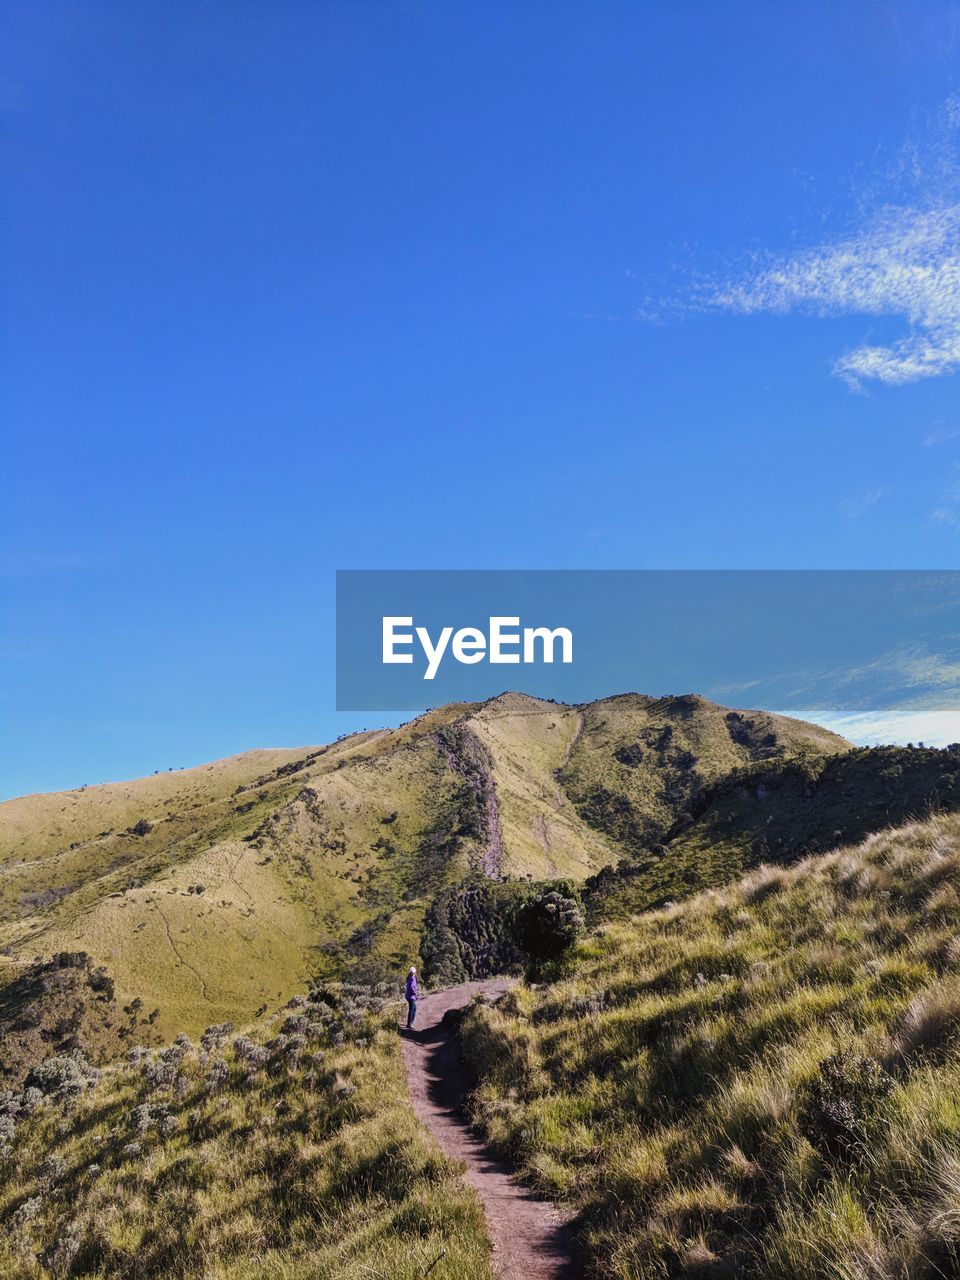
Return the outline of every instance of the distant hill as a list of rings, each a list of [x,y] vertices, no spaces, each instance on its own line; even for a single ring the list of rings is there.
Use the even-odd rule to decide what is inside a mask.
[[[426,913],[442,892],[470,883],[567,878],[580,881],[668,838],[713,789],[738,772],[792,760],[816,762],[850,750],[849,743],[819,727],[761,712],[731,711],[694,695],[659,699],[629,694],[577,707],[507,693],[484,704],[454,704],[425,714],[398,729],[356,734],[328,746],[248,753],[189,770],[55,794],[30,796],[0,804],[0,938],[8,981],[19,980],[37,959],[81,951],[115,983],[117,1009],[135,1008],[147,1038],[197,1030],[226,1018],[244,1020],[279,1003],[314,977],[349,975],[370,981],[395,972],[418,955]]]

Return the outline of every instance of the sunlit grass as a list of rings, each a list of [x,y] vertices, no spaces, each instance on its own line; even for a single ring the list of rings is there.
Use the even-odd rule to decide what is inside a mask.
[[[574,956],[569,975],[539,990],[517,989],[497,1007],[476,1006],[465,1021],[464,1046],[478,1073],[472,1111],[490,1136],[536,1184],[577,1210],[595,1274],[604,1277],[759,1276],[786,1280],[918,1279],[960,1275],[960,846],[960,818],[946,816],[871,837],[858,847],[806,860],[791,868],[759,868],[735,886],[598,930]]]
[[[243,1280],[262,1277],[414,1280],[428,1273],[443,1280],[492,1280],[483,1210],[454,1167],[434,1146],[410,1111],[394,1021],[396,1011],[362,992],[330,988],[315,997],[299,999],[258,1036],[238,1035],[228,1028],[213,1029],[197,1047],[183,1041],[163,1051],[135,1051],[130,1062],[109,1067],[79,1085],[69,1061],[33,1077],[27,1090],[2,1100],[4,1155],[0,1164],[0,1275],[16,1278],[81,1276]]]

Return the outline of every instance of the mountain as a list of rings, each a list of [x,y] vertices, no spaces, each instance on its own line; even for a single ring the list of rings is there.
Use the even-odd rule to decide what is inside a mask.
[[[732,711],[694,695],[657,699],[631,693],[576,707],[509,693],[482,704],[455,704],[431,711],[396,729],[356,734],[324,747],[252,752],[188,770],[54,794],[23,797],[0,805],[0,977],[25,989],[9,1016],[38,1007],[29,985],[36,966],[62,954],[88,956],[86,972],[105,972],[89,1034],[106,1042],[136,1034],[144,1043],[272,1009],[313,978],[343,976],[375,981],[400,969],[419,953],[427,915],[440,896],[466,885],[586,878],[668,838],[712,788],[741,770],[792,760],[815,762],[849,751],[849,743],[819,727],[762,712]],[[49,1043],[67,1048],[84,1031],[43,1027]]]
[[[960,749],[856,748],[812,724],[718,706],[694,695],[657,699],[632,694],[574,707],[507,694],[486,703],[434,709],[399,729],[354,735],[325,747],[252,753],[182,772],[0,805],[0,1223],[0,1271],[13,1277],[183,1277],[330,1274],[489,1280],[497,1266],[480,1201],[410,1111],[398,1032],[397,971],[418,955],[431,983],[448,983],[526,962],[537,983],[516,983],[495,1006],[471,998],[484,983],[445,993],[463,998],[422,1043],[463,1052],[469,1112],[492,1146],[562,1210],[595,1277],[940,1277],[960,1274],[957,1192],[960,1166]],[[564,948],[536,953],[530,918],[548,941],[566,929]],[[483,1146],[472,1169],[498,1167]]]
[[[536,985],[517,984],[495,1006],[477,999],[456,1019],[466,1070],[473,1074],[467,1107],[490,1144],[479,1148],[481,1168],[497,1170],[497,1151],[571,1223],[591,1276],[859,1280],[880,1276],[935,1280],[960,1274],[956,1179],[960,1161],[960,814],[947,814],[872,835],[858,845],[755,871],[723,887],[626,921],[604,923],[583,937]],[[125,1059],[98,1069],[78,1052],[47,1057],[0,1097],[0,1272],[13,1280],[178,1275],[186,1278],[333,1275],[492,1280],[489,1226],[473,1189],[415,1119],[405,1094],[395,991],[322,982],[252,1029],[219,1024],[160,1048],[131,1047]],[[74,979],[99,985],[103,976],[76,963],[63,963]]]

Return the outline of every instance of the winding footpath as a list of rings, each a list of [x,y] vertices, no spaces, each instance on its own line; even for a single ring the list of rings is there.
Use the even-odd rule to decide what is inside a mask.
[[[480,992],[499,997],[511,984],[506,980],[470,982],[427,995],[420,1001],[414,1032],[402,1030],[405,1067],[414,1112],[431,1131],[446,1156],[466,1163],[466,1179],[479,1195],[485,1211],[494,1248],[494,1267],[501,1280],[572,1280],[579,1275],[573,1236],[550,1203],[537,1198],[514,1177],[506,1164],[494,1156],[462,1114],[462,1102],[468,1085],[454,1037],[441,1023],[446,1012],[464,1007]]]

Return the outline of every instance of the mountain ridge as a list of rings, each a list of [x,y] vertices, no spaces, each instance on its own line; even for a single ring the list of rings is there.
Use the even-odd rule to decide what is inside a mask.
[[[633,693],[575,706],[508,692],[481,703],[457,703],[429,710],[397,728],[362,731],[321,746],[250,751],[178,772],[0,803],[0,952],[7,971],[64,952],[83,952],[111,975],[120,1008],[140,1000],[152,1033],[194,1032],[213,1021],[242,1020],[281,1001],[316,977],[384,978],[418,957],[427,912],[440,894],[476,880],[543,881],[563,878],[582,883],[629,852],[623,830],[602,820],[605,797],[613,795],[646,840],[664,831],[700,790],[755,759],[844,753],[850,744],[820,728],[762,712],[735,712],[692,694],[660,699]]]

